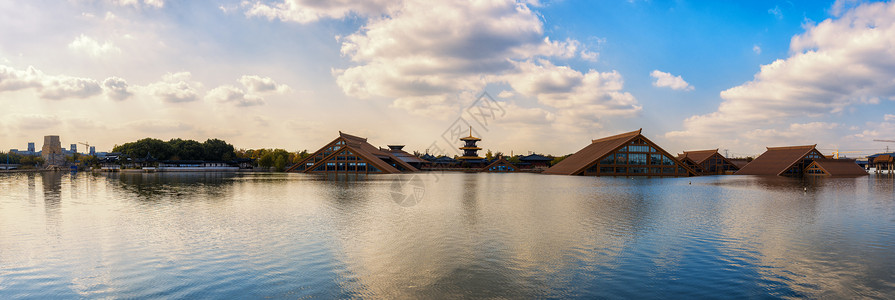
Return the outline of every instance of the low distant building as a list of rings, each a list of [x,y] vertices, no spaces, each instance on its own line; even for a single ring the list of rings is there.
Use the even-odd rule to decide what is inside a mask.
[[[483,172],[493,172],[497,173],[516,172],[519,168],[506,160],[502,157],[495,160],[490,164],[480,170]]]
[[[385,151],[387,151],[399,159],[405,162],[418,169],[423,168],[421,167],[428,162],[403,150],[404,145],[388,145],[389,149]]]
[[[684,161],[693,168],[698,170],[702,175],[713,175],[732,174],[740,169],[737,165],[726,158],[718,152],[718,149],[711,150],[685,151],[677,157],[682,161]]]
[[[895,156],[888,154],[883,154],[873,158],[872,163],[878,173],[886,172],[891,173],[895,168]]]
[[[34,142],[28,142],[27,147],[27,151],[32,153],[36,151],[35,144]]]
[[[591,141],[592,143],[543,172],[549,174],[599,176],[696,176],[697,173],[641,134],[641,130],[638,130]]]
[[[861,169],[853,160],[842,160],[828,159],[816,149],[816,144],[814,145],[778,147],[767,147],[767,151],[758,157],[735,173],[737,175],[771,175],[793,177],[801,177],[807,175],[815,175],[820,174],[818,170],[823,170],[823,175],[832,176],[853,176],[853,169],[849,164],[853,164],[857,168]],[[862,169],[862,175],[868,174]],[[818,160],[820,164],[812,164]],[[808,167],[811,166],[810,173]]]
[[[520,167],[529,168],[540,169],[544,169],[549,168],[551,163],[553,159],[552,158],[537,154],[530,154],[532,155],[522,156],[519,159],[520,163]]]
[[[375,174],[386,174],[406,172],[415,172],[419,170],[386,150],[382,150],[368,143],[366,138],[358,137],[340,132],[338,137],[308,157],[286,170],[288,172],[317,173]]]

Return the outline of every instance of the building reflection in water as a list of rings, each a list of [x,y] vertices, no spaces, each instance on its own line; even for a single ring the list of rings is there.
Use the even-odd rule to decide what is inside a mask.
[[[383,189],[370,194],[371,185],[360,183],[343,185],[329,189],[321,195],[331,206],[340,253],[350,272],[356,276],[356,286],[349,287],[364,297],[385,298],[468,297],[532,297],[562,294],[562,290],[544,294],[550,287],[565,286],[580,269],[611,265],[615,258],[649,221],[649,210],[641,200],[629,199],[630,194],[598,193],[599,187],[587,187],[588,178],[581,178],[582,182],[570,184],[569,178],[526,174],[481,174],[477,176],[445,176],[436,181],[434,176],[423,176],[426,184],[426,196],[418,205],[406,208],[389,202],[387,184],[381,185]],[[542,184],[568,185],[539,189]],[[400,180],[399,174],[380,177]]]
[[[722,216],[724,240],[727,244],[723,255],[731,260],[740,260],[750,265],[758,266],[755,271],[763,278],[763,286],[772,294],[787,297],[852,298],[857,295],[886,298],[877,292],[886,288],[881,282],[861,278],[893,278],[892,273],[880,267],[878,263],[891,259],[877,250],[893,247],[892,239],[879,240],[885,232],[875,233],[875,228],[886,222],[884,215],[874,211],[848,212],[856,207],[874,207],[854,201],[867,201],[868,197],[860,195],[874,189],[875,179],[866,177],[854,178],[825,178],[803,179],[747,177],[736,179],[735,186],[747,187],[742,192],[721,195],[721,201],[729,205]],[[861,222],[855,223],[854,213],[865,216]]]

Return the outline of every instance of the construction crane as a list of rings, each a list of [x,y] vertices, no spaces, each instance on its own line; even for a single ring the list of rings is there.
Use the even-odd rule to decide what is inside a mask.
[[[89,154],[90,146],[89,142],[78,142],[78,144],[86,145],[85,146],[87,151],[85,152]]]
[[[895,140],[888,140],[874,139],[874,141],[879,142],[884,142],[895,143]],[[886,151],[888,154],[889,150],[889,148],[887,145],[886,147]]]

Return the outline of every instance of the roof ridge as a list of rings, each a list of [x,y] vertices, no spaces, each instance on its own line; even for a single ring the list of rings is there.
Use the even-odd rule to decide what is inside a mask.
[[[793,149],[810,148],[814,148],[818,145],[816,144],[812,144],[814,145],[793,146],[772,147],[766,147],[768,151],[769,150],[789,150]]]
[[[701,152],[718,152],[719,149],[715,148],[717,149],[701,150],[682,151],[684,152],[684,154],[690,153]]]
[[[600,139],[592,140],[592,144],[595,143],[604,141],[608,140],[617,139],[625,137],[635,136],[640,134],[642,130],[642,128],[635,131],[628,132],[606,137]]]
[[[349,134],[339,131],[340,136],[346,138],[350,139],[361,140],[365,142],[367,141],[367,138],[365,138]]]

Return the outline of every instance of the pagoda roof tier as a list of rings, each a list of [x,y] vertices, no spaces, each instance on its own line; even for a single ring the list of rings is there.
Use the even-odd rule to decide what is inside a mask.
[[[458,157],[457,159],[462,160],[466,160],[481,159],[485,159],[481,157],[464,156],[460,156],[462,157]]]

